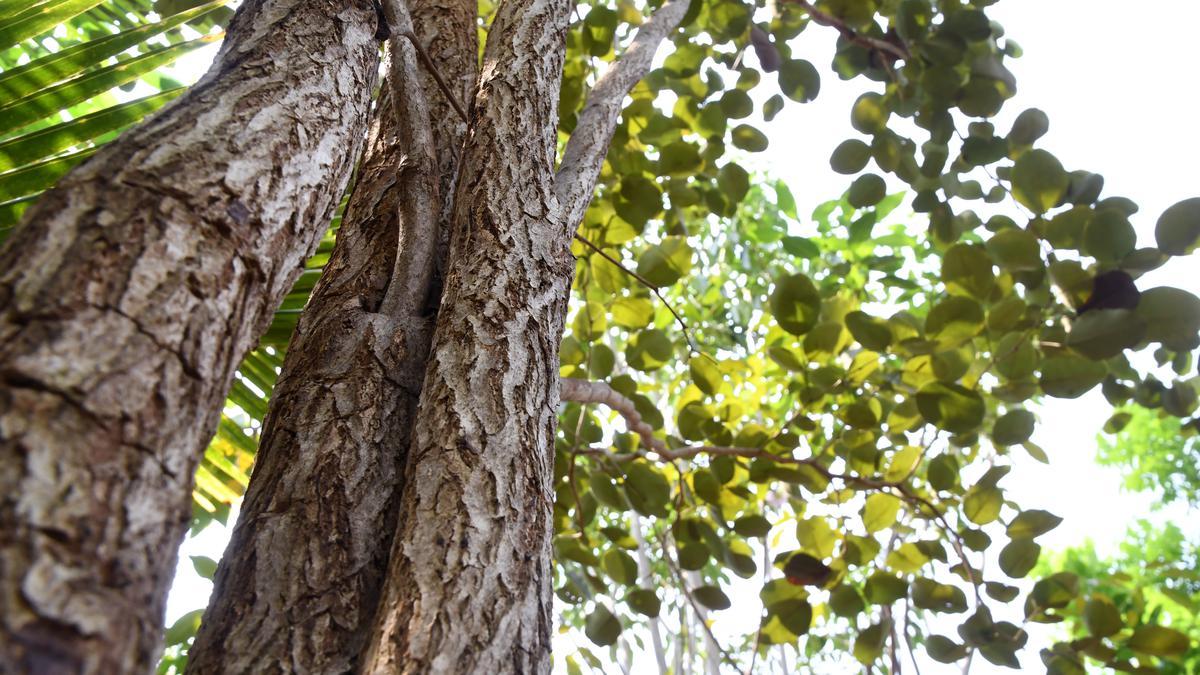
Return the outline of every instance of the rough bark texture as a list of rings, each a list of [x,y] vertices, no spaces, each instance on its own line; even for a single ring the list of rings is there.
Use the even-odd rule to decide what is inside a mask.
[[[186,95],[148,122],[100,151],[36,203],[0,254],[0,672],[126,674],[150,670],[160,653],[164,600],[187,521],[193,472],[213,429],[236,366],[270,321],[273,310],[299,273],[303,259],[314,249],[351,172],[362,139],[378,61],[375,14],[369,1],[258,0],[245,2],[230,26],[228,38],[208,75]]]
[[[437,260],[442,201],[437,186],[450,182],[465,126],[420,63],[406,33],[422,34],[403,16],[390,16],[392,64],[366,154],[330,260],[292,338],[264,425],[254,473],[230,544],[218,570],[214,594],[189,657],[189,672],[348,672],[363,648],[381,589],[395,527],[395,509],[415,410],[427,360],[434,313],[431,283]],[[472,79],[477,51],[473,2],[411,2],[414,17],[436,33],[444,70],[454,80]]]
[[[561,223],[552,183],[559,92],[569,0],[528,0],[503,2],[489,34],[454,213],[456,225],[443,297],[408,464],[397,535],[380,612],[362,670],[373,673],[548,673],[551,630],[552,447],[558,384],[558,351],[573,268],[569,229]]]

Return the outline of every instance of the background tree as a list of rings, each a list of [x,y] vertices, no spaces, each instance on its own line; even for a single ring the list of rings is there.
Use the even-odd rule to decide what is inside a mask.
[[[985,659],[1012,666],[1026,633],[998,614],[1038,559],[1037,538],[1058,520],[1006,501],[1001,485],[1013,446],[1043,456],[1028,440],[1035,418],[1025,405],[1040,396],[1075,397],[1101,384],[1114,405],[1131,402],[1187,418],[1196,407],[1187,354],[1195,349],[1200,300],[1175,288],[1110,295],[1093,279],[1130,278],[1194,248],[1200,229],[1197,200],[1181,202],[1160,217],[1155,247],[1137,248],[1130,200],[1104,196],[1096,174],[1068,171],[1036,143],[1047,127],[1044,114],[1028,110],[1006,134],[987,122],[1015,90],[1003,62],[1019,50],[982,11],[989,2],[789,2],[760,10],[729,0],[692,4],[670,36],[676,48],[650,73],[633,66],[657,45],[635,46],[678,2],[657,9],[628,3],[580,5],[571,18],[558,3],[479,8],[486,47],[479,90],[465,99],[472,130],[453,203],[440,193],[455,234],[417,433],[416,457],[405,468],[415,489],[374,498],[397,500],[402,514],[385,601],[364,666],[485,663],[515,649],[532,669],[546,666],[549,625],[547,529],[554,528],[554,583],[564,619],[600,646],[615,646],[640,624],[680,634],[677,666],[848,658],[898,671],[899,657],[919,643],[937,660]],[[843,195],[802,220],[786,187],[759,185],[732,158],[764,149],[770,140],[744,119],[817,96],[820,72],[790,52],[803,30],[837,30],[834,71],[865,86],[850,115],[856,132],[829,160],[834,171],[856,176],[870,164],[908,185],[916,218],[907,216],[879,174],[858,175]],[[227,419],[205,458],[198,525],[240,491],[286,336],[311,286],[300,285],[233,387]],[[1129,614],[1105,638],[1141,667],[1177,657],[1178,632],[1152,615]],[[732,576],[761,578],[762,622],[731,645],[706,632],[702,617],[727,606]],[[344,533],[349,504],[334,500],[313,527],[287,526],[314,542],[300,551],[295,569],[336,571],[327,541]],[[349,282],[357,268],[393,284],[412,249],[404,245],[389,270],[355,256],[347,238],[345,268],[332,267],[324,284],[350,289],[347,300],[379,293],[379,280],[360,291]],[[1024,621],[1052,621],[1078,589],[1051,576],[1026,596]],[[437,59],[415,76],[417,53],[407,52],[390,85],[436,100],[431,73],[454,70]],[[278,469],[256,473],[256,482],[300,485],[311,442],[282,446]],[[1152,343],[1181,367],[1169,385],[1132,367],[1124,354]],[[334,491],[351,494],[344,477],[378,469],[387,448],[402,449],[407,441],[371,441],[340,446],[370,450],[352,470],[333,470]],[[578,220],[582,218],[571,302],[565,305],[566,271],[555,264]],[[565,377],[553,471],[544,463],[551,407],[560,389],[555,373]],[[306,373],[328,366],[318,339],[293,375],[304,393]],[[316,386],[353,389],[362,371],[335,369]],[[545,132],[556,101],[562,159],[555,178],[554,138]],[[431,46],[465,43],[460,32],[417,37]],[[293,516],[316,506],[307,498],[273,506]],[[569,669],[597,657],[583,649],[563,656]],[[428,634],[404,624],[431,611]],[[249,530],[243,546],[266,551],[261,535]],[[383,230],[380,242],[404,242],[404,231]],[[409,308],[426,298],[415,289],[402,299]],[[253,583],[277,584],[269,565]],[[999,574],[982,563],[999,548]],[[565,320],[570,332],[557,351],[558,326]],[[224,572],[235,589],[248,573]],[[507,603],[499,588],[526,599]],[[954,640],[933,634],[957,626]]]

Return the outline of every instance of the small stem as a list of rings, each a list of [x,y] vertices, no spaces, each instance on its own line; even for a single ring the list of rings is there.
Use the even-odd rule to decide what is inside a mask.
[[[468,122],[469,118],[465,110],[456,98],[420,42],[414,33],[407,31],[402,34],[415,48],[422,62],[433,77],[443,93],[464,122]]]
[[[574,238],[639,282],[654,294],[672,314],[681,327],[689,346],[691,352],[696,352],[695,344],[689,329],[681,316],[661,294],[655,286],[638,273],[625,267],[622,263],[604,251],[581,234],[575,233]]]

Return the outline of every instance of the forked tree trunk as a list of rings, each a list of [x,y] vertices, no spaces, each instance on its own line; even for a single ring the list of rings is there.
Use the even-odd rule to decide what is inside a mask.
[[[190,92],[151,120],[104,148],[34,205],[0,254],[0,671],[39,673],[132,673],[149,671],[160,654],[164,597],[173,575],[177,548],[187,524],[193,472],[214,428],[236,365],[270,322],[271,314],[317,243],[350,174],[362,138],[378,61],[375,13],[369,1],[247,0],[230,25],[229,35],[211,71]]]
[[[395,511],[413,418],[424,374],[435,312],[432,280],[438,261],[442,204],[437,187],[451,180],[465,125],[417,61],[417,55],[402,32],[433,36],[441,72],[453,82],[473,81],[477,50],[474,0],[448,3],[413,2],[413,28],[405,18],[393,22],[393,62],[363,163],[332,256],[292,338],[264,425],[253,475],[233,536],[218,570],[213,597],[189,656],[189,673],[349,672],[362,650],[380,593],[396,523]]]
[[[553,191],[558,95],[564,55],[570,0],[510,0],[501,4],[489,33],[454,212],[455,227],[443,297],[407,468],[397,532],[384,597],[362,671],[374,673],[541,673],[549,671],[551,628],[552,449],[557,399],[558,352],[574,263],[569,250],[570,228],[564,225]]]

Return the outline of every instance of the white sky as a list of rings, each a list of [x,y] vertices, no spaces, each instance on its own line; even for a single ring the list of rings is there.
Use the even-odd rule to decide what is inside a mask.
[[[1160,212],[1178,200],[1200,195],[1200,135],[1193,130],[1200,113],[1200,77],[1196,71],[1194,32],[1200,24],[1200,3],[1193,0],[1149,0],[1140,3],[1112,0],[1005,0],[987,10],[1024,49],[1024,57],[1008,63],[1017,78],[1018,93],[995,122],[999,133],[1006,133],[1014,116],[1028,106],[1047,111],[1052,125],[1038,145],[1051,151],[1070,169],[1085,169],[1105,175],[1105,194],[1133,198],[1143,209],[1132,220],[1139,233],[1139,245],[1153,245],[1153,226]],[[1011,499],[1025,508],[1045,508],[1066,519],[1059,528],[1038,540],[1050,551],[1092,539],[1102,553],[1115,551],[1129,523],[1148,514],[1151,498],[1121,492],[1119,472],[1094,465],[1095,435],[1108,415],[1108,405],[1097,392],[1074,401],[1049,400],[1040,410],[1041,423],[1033,439],[1050,454],[1051,466],[1040,465],[1016,449],[1014,471],[1001,483]],[[816,102],[805,106],[792,103],[766,128],[772,147],[751,165],[787,182],[798,200],[801,214],[845,189],[850,179],[830,172],[827,159],[840,140],[856,135],[848,124],[850,106],[860,91],[860,83],[843,83],[827,70],[833,32],[813,26],[802,37],[801,55],[809,55],[822,73],[822,90]],[[227,537],[222,528],[213,527],[181,548],[180,565],[168,604],[167,622],[204,604],[212,586],[194,573],[187,555],[218,556]],[[740,632],[755,621],[759,609],[756,588],[727,612],[714,613],[716,632]],[[1171,284],[1200,295],[1200,279],[1191,260],[1175,260],[1140,285]],[[1041,670],[1037,650],[1046,645],[1046,635],[1036,631],[1021,658],[1025,667]],[[1152,516],[1190,525],[1192,536],[1200,535],[1200,521],[1179,507]],[[214,51],[208,49],[189,58],[185,69],[202,69]],[[959,672],[958,668],[923,661],[922,673]],[[1007,672],[976,658],[972,673]],[[652,660],[634,671],[653,672]]]

